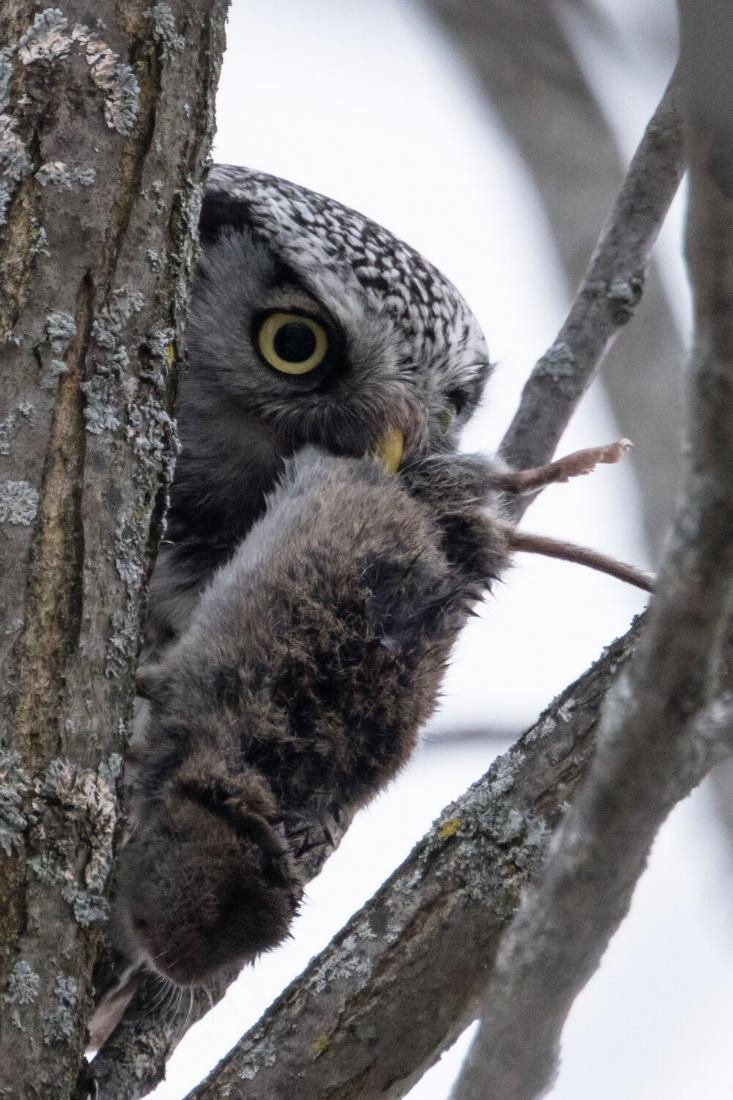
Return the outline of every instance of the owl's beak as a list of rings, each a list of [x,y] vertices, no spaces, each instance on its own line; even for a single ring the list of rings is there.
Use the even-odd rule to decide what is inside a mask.
[[[396,427],[386,432],[372,450],[372,454],[381,461],[390,473],[397,475],[403,456],[404,448],[404,436],[402,431]]]

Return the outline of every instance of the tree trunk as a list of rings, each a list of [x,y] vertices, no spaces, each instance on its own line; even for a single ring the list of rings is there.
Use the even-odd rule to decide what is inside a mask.
[[[0,335],[3,379],[0,415],[0,650],[4,664],[0,703],[0,984],[4,1002],[0,1034],[0,1096],[68,1097],[77,1075],[86,1036],[92,966],[108,907],[105,898],[117,818],[116,791],[130,712],[142,597],[159,533],[176,445],[171,415],[193,257],[202,170],[212,134],[214,97],[223,49],[227,0],[99,1],[92,7],[75,0],[36,14],[28,0],[5,0],[0,18]]]

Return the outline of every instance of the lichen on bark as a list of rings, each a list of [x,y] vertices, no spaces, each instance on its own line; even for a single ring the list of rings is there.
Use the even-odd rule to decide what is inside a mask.
[[[128,727],[141,608],[176,450],[172,413],[176,362],[182,353],[200,182],[212,132],[214,95],[222,53],[227,0],[175,0],[153,7],[138,0],[101,0],[94,7],[72,0],[39,10],[23,0],[9,0],[0,13],[0,354],[3,382],[0,404],[0,657],[4,663],[0,692],[0,995],[12,999],[12,1011],[0,1019],[0,1094],[27,1097],[69,1094],[77,1077],[90,1007],[91,970],[108,905],[105,900],[117,827],[116,789],[124,731]]]

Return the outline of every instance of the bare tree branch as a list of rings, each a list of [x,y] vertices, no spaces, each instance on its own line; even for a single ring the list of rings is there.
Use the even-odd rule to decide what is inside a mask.
[[[520,406],[501,444],[502,457],[518,468],[540,465],[549,460],[566,425],[590,383],[609,342],[630,318],[640,299],[650,252],[684,170],[681,126],[676,102],[677,80],[673,77],[640,143],[623,186],[602,233],[583,282],[557,338],[536,365],[523,390]],[[528,502],[517,500],[517,511],[521,514]]]
[[[587,81],[566,33],[568,5],[552,0],[536,0],[531,4],[519,4],[512,0],[424,0],[426,7],[438,17],[454,38],[457,47],[474,72],[533,179],[551,227],[568,288],[572,291],[582,282],[598,232],[624,177],[624,171],[613,134]],[[675,490],[680,480],[680,458],[683,417],[683,353],[659,278],[652,264],[645,280],[644,297],[632,325],[626,327],[605,353],[602,378],[620,428],[637,443],[633,458],[643,501],[643,522],[653,561],[658,561],[662,542],[670,521]],[[583,2],[570,5],[600,40],[613,41],[613,31],[594,7]],[[655,45],[667,47],[657,30]]]
[[[598,749],[587,779],[558,834],[548,866],[525,898],[503,946],[486,997],[482,1025],[454,1094],[457,1100],[490,1096],[533,1097],[543,1094],[555,1071],[561,1029],[574,998],[596,968],[605,946],[626,912],[656,832],[672,806],[698,782],[716,757],[693,735],[715,693],[723,638],[730,613],[733,584],[733,215],[733,127],[729,113],[733,78],[728,61],[733,44],[733,10],[722,0],[681,0],[682,46],[681,63],[691,180],[687,238],[688,266],[694,293],[696,333],[692,364],[691,413],[685,482],[647,627],[630,667],[604,707]]]
[[[348,1100],[369,1096],[402,1097],[469,1022],[493,962],[501,933],[515,910],[521,890],[541,866],[549,838],[591,758],[601,699],[636,644],[638,627],[608,649],[601,660],[577,682],[567,689],[508,753],[498,758],[487,774],[451,806],[391,878],[273,1006],[206,1081],[192,1093],[192,1100],[241,1096],[278,1100],[293,1095]]]
[[[0,648],[3,662],[0,709],[0,1094],[17,1098],[68,1096],[81,1063],[91,999],[91,971],[106,910],[105,896],[116,823],[116,785],[132,698],[131,679],[145,579],[159,531],[175,444],[171,412],[198,213],[199,182],[212,131],[213,101],[222,49],[226,0],[177,0],[155,5],[129,0],[99,0],[94,6],[74,0],[39,11],[25,0],[6,0],[0,11],[0,327],[3,387],[0,420]]]

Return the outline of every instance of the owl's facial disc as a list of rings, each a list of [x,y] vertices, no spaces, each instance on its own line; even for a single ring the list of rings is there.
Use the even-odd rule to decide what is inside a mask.
[[[290,447],[302,442],[312,442],[352,454],[367,454],[379,460],[390,473],[397,474],[411,439],[410,417],[405,414],[404,400],[395,402],[391,409],[384,393],[376,408],[370,399],[372,393],[381,391],[378,366],[375,373],[371,360],[352,356],[349,350],[362,347],[363,326],[355,325],[353,311],[338,321],[325,311],[319,300],[298,284],[282,281],[263,295],[252,317],[250,333],[253,348],[271,378],[279,377],[278,392],[283,403],[278,408],[280,427],[285,424]],[[349,439],[340,440],[338,430],[339,420],[346,426]],[[367,392],[366,401],[359,397],[362,388]]]

